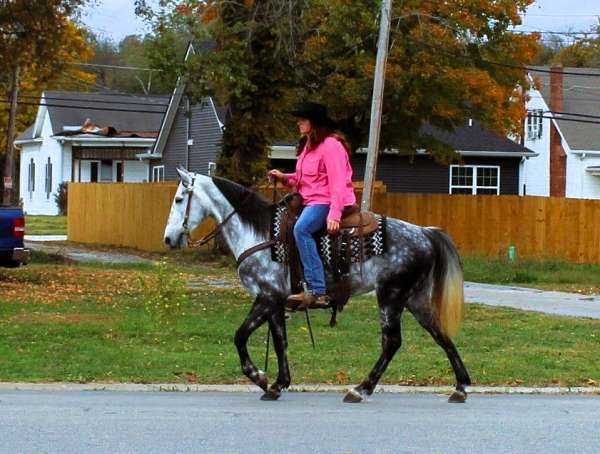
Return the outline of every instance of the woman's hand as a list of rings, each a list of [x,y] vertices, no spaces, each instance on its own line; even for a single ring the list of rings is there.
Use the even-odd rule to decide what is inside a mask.
[[[270,178],[272,178],[278,181],[283,181],[285,177],[284,178],[284,174],[280,171],[276,169],[273,169],[268,172],[269,179]]]
[[[327,223],[327,230],[329,234],[335,234],[339,232],[339,221],[333,220],[328,220]]]

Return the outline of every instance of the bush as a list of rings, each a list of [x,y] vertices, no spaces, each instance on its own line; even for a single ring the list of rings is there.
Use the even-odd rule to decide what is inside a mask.
[[[148,278],[141,278],[143,304],[146,312],[153,320],[161,324],[169,324],[175,321],[177,317],[184,316],[186,307],[189,299],[186,284],[179,274],[169,269],[168,265],[164,262],[158,262],[155,267],[155,271],[152,277]]]
[[[63,182],[59,184],[57,193],[54,196],[60,215],[67,215],[68,211],[68,182]]]

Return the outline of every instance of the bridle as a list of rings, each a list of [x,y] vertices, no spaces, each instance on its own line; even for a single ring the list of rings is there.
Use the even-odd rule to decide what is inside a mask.
[[[190,240],[189,218],[191,210],[191,202],[194,189],[194,185],[196,176],[194,175],[189,186],[184,185],[186,194],[188,192],[188,199],[182,226],[183,228],[183,233],[188,239],[188,247],[193,248],[197,248],[206,244],[217,236],[220,232],[222,228],[233,216],[236,212],[235,209],[228,215],[210,232],[199,240]]]
[[[196,175],[193,175],[190,186],[185,186],[185,192],[189,194],[182,226],[183,228],[183,233],[188,239],[188,247],[193,248],[198,248],[206,244],[217,236],[221,231],[223,227],[236,213],[235,209],[228,215],[210,232],[199,240],[190,240],[189,219],[191,208],[191,203]],[[245,259],[257,252],[272,246],[276,241],[272,239],[256,245],[243,252],[237,259],[237,266],[238,268]],[[273,201],[275,201],[276,195],[276,183],[274,183],[273,192]]]

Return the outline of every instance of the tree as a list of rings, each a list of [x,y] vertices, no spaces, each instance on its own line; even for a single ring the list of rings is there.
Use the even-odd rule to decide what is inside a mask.
[[[178,4],[171,14],[171,20],[185,18],[195,39],[215,42],[215,50],[200,53],[187,67],[190,90],[197,95],[214,94],[232,110],[224,134],[220,172],[246,184],[261,175],[268,144],[282,135],[278,122],[292,123],[285,113],[296,100],[313,99],[325,102],[339,121],[354,147],[366,143],[368,128],[378,29],[379,2],[375,0],[291,0],[287,2],[267,1],[188,1]],[[521,66],[533,60],[538,35],[520,35],[507,32],[510,27],[520,23],[519,15],[533,0],[492,0],[432,2],[428,0],[407,0],[394,3],[392,29],[387,67],[381,146],[413,149],[422,141],[418,131],[425,121],[448,130],[474,117],[498,131],[518,133],[524,113],[524,94],[530,84]],[[448,153],[440,144],[432,141],[426,147],[440,159],[447,159]]]
[[[48,0],[41,2],[34,0],[14,0],[9,2],[2,2],[0,9],[0,72],[10,75],[8,79],[2,82],[9,87],[6,91],[11,104],[9,110],[6,131],[6,151],[4,159],[4,176],[12,179],[14,172],[14,148],[13,143],[17,121],[17,99],[19,88],[23,81],[33,87],[39,87],[57,78],[76,54],[78,59],[86,56],[85,31],[69,20],[85,0]],[[4,203],[11,203],[12,190],[4,188]],[[77,51],[82,51],[77,56]]]
[[[526,72],[518,68],[532,60],[538,35],[519,35],[507,32],[509,27],[520,22],[519,14],[533,1],[527,0],[465,2],[458,0],[435,2],[413,0],[394,3],[390,46],[387,64],[381,146],[414,149],[422,142],[418,133],[424,121],[448,130],[463,123],[469,118],[474,118],[499,131],[518,133],[524,113],[523,93],[528,86]],[[377,38],[377,2],[366,0],[347,2],[343,0],[312,0],[303,55],[308,89],[305,96],[316,95],[330,106],[337,117],[341,119],[355,146],[366,141]],[[442,152],[441,144],[429,143],[428,150]]]

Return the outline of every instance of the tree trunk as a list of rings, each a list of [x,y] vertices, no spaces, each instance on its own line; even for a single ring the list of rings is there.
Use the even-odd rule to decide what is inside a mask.
[[[19,80],[19,66],[17,65],[13,70],[11,81],[10,107],[7,134],[7,147],[4,166],[4,177],[10,177],[13,187],[8,188],[4,187],[3,196],[3,205],[10,205],[14,202],[13,191],[14,183],[14,144],[15,128],[17,109],[17,103]]]

